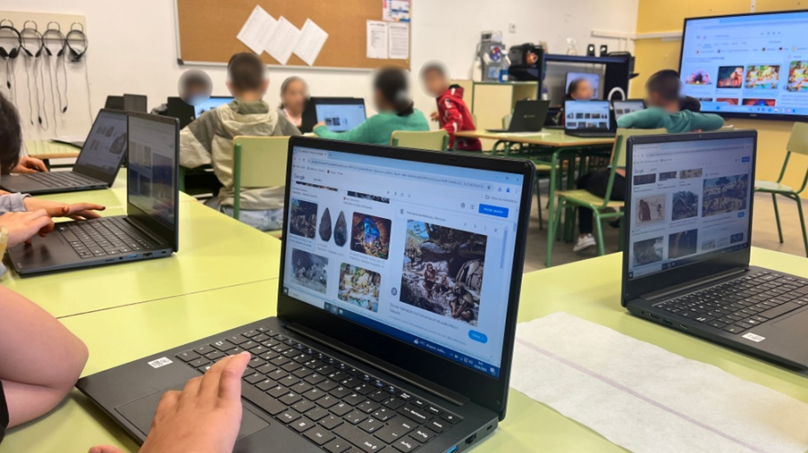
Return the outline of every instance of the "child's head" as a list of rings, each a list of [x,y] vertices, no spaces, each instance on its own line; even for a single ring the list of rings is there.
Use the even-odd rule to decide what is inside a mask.
[[[690,96],[686,96],[680,99],[680,110],[688,110],[694,112],[701,112],[701,102],[696,98]]]
[[[374,103],[379,111],[395,112],[397,115],[404,116],[414,113],[414,105],[410,98],[408,90],[408,78],[406,72],[399,68],[393,67],[386,67],[378,70],[375,76],[373,84],[374,92]]]
[[[253,101],[260,100],[266,92],[269,84],[269,80],[266,76],[266,67],[262,60],[255,54],[247,52],[241,52],[233,55],[228,63],[227,72],[228,77],[227,86],[233,96],[238,99],[245,101]]]
[[[22,135],[19,116],[17,110],[13,104],[0,93],[0,173],[7,174],[18,164],[22,147]]]
[[[300,115],[305,108],[306,102],[309,96],[308,91],[308,87],[306,83],[301,77],[295,76],[291,76],[284,80],[281,86],[281,107],[295,115]]]
[[[448,89],[450,85],[449,81],[448,72],[444,65],[439,62],[429,62],[422,67],[420,75],[425,89],[432,97],[438,97]]]
[[[681,84],[678,72],[671,70],[661,70],[651,76],[646,83],[646,102],[648,106],[662,108],[671,112],[677,112],[680,108],[680,90]]]
[[[571,100],[591,100],[594,96],[594,90],[590,82],[584,78],[576,79],[571,82],[568,88],[567,98]]]

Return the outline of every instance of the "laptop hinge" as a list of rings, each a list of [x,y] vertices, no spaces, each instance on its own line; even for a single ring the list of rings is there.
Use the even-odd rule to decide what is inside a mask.
[[[644,295],[643,298],[648,301],[653,302],[658,299],[666,298],[676,293],[686,292],[702,286],[709,285],[717,281],[742,274],[748,270],[747,268],[743,268],[723,272],[712,276],[708,278],[701,279],[674,287]]]
[[[132,220],[128,217],[125,217],[124,220],[152,240],[158,245],[165,245],[165,240],[157,236],[146,228],[138,223]]]
[[[421,378],[415,374],[389,363],[367,354],[353,347],[327,336],[298,324],[287,324],[285,327],[295,332],[324,344],[331,348],[393,376],[401,380],[460,406],[464,405],[470,400],[464,396],[436,384],[430,382],[426,382]]]

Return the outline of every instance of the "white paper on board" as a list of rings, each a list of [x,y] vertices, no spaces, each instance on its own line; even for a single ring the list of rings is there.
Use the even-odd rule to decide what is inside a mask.
[[[313,65],[323,46],[328,37],[328,33],[326,32],[310,19],[307,19],[301,30],[300,37],[293,52],[311,67]]]
[[[388,23],[389,46],[388,57],[391,59],[409,59],[409,23]]]
[[[367,23],[367,50],[366,52],[367,58],[380,59],[388,59],[388,23],[381,21],[373,21],[369,20]]]
[[[277,20],[275,19],[260,6],[256,6],[238,34],[237,38],[255,53],[260,55],[265,49],[277,26]]]
[[[270,56],[277,60],[280,64],[285,65],[292,53],[295,49],[301,34],[301,31],[285,18],[281,16],[274,32],[265,49]]]

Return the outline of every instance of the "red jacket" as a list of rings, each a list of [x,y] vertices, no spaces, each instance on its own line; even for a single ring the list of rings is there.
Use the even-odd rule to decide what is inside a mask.
[[[455,136],[455,132],[460,131],[472,131],[476,130],[472,114],[463,99],[463,88],[458,85],[451,85],[447,91],[437,98],[437,102],[440,126],[449,133],[449,148],[454,150],[456,145],[456,149],[468,151],[482,151],[482,146],[480,140],[475,138],[464,138]]]

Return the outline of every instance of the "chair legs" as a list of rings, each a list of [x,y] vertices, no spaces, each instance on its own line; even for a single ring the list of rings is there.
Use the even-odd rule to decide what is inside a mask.
[[[777,202],[776,193],[771,193],[772,197],[775,215],[777,227],[779,238],[781,244],[784,242],[779,214],[778,204]]]
[[[541,191],[539,178],[537,177],[535,182],[536,186],[537,203],[538,211],[539,229],[543,231],[543,217],[541,197]]]
[[[547,254],[546,263],[546,267],[551,267],[552,263],[552,251],[556,238],[556,232],[558,231],[560,224],[561,213],[566,206],[566,202],[564,198],[559,198],[556,204],[556,210],[555,208],[554,218],[548,219]]]
[[[605,247],[603,237],[603,230],[602,221],[600,217],[600,213],[597,211],[593,211],[594,219],[594,223],[596,235],[597,244],[598,256],[602,256],[605,255]]]

